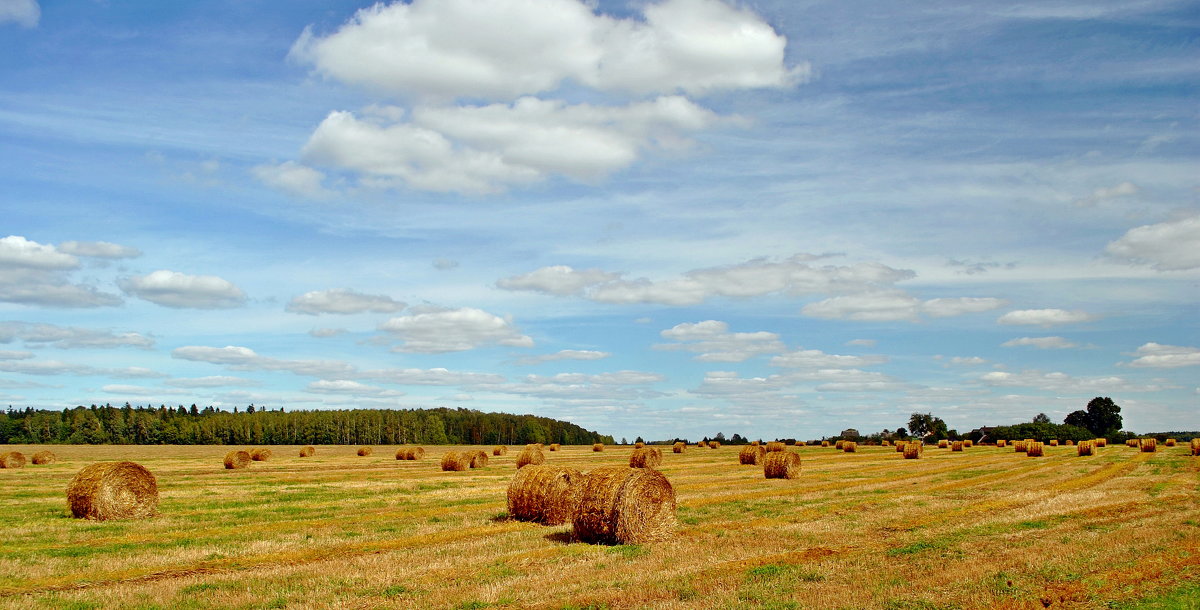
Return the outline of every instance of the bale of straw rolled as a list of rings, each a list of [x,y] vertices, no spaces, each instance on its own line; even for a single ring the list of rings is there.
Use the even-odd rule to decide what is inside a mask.
[[[227,453],[224,458],[224,467],[227,469],[239,469],[248,467],[252,461],[250,453],[243,450],[234,450]]]
[[[848,453],[857,452],[857,443],[853,441],[845,441],[842,448],[844,452]]]
[[[765,448],[765,452],[771,452],[786,451],[786,445],[782,442],[777,441],[774,441],[766,443]]]
[[[156,480],[153,474],[140,465],[133,462],[102,462],[89,465],[76,474],[67,487],[67,501],[73,516],[77,518],[100,520],[149,518],[156,514],[159,500]]]
[[[595,443],[592,448],[593,452],[603,452],[604,450],[604,445],[601,443]]]
[[[1026,453],[1028,457],[1040,457],[1044,456],[1044,443],[1035,441],[1031,442],[1026,441]]]
[[[904,459],[919,459],[923,450],[923,443],[919,442],[909,442],[904,444],[903,451]]]
[[[1053,447],[1053,446],[1057,446],[1060,444],[1059,443],[1058,439],[1051,439],[1048,444]]]
[[[707,448],[707,442],[703,441],[698,441],[695,445],[699,448]]]
[[[301,457],[310,457],[314,455],[315,451],[314,447],[310,446],[305,446],[300,450],[299,455]]]
[[[821,447],[828,447],[830,446],[830,442],[828,441],[821,441]]]
[[[757,440],[756,440],[749,443],[751,445],[757,446],[762,444],[761,441]]]
[[[765,453],[761,459],[765,478],[772,479],[792,479],[801,475],[801,460],[799,454],[789,451]]]
[[[908,442],[904,441],[896,441],[895,445],[897,453],[903,453]]]
[[[442,471],[465,471],[470,467],[471,457],[464,452],[449,451],[443,455],[440,465]]]
[[[645,443],[640,441],[636,442],[635,441],[634,448],[637,449],[643,448],[645,447]]]
[[[549,445],[548,449],[550,450],[548,451],[556,452],[560,450],[561,446],[562,445],[558,443],[554,443]]]
[[[508,450],[507,446],[501,445],[494,447],[493,452],[492,452],[494,456],[502,456],[507,454]]]
[[[795,446],[799,447],[803,447],[806,446],[806,442],[804,441],[796,441]]]
[[[273,453],[271,449],[267,448],[255,448],[250,453],[252,461],[267,461],[272,457]]]
[[[708,446],[712,449],[717,449],[721,447],[721,443],[718,441],[709,441]]]
[[[1153,453],[1157,451],[1157,442],[1156,438],[1146,438],[1141,440],[1140,447],[1141,452],[1148,453]]]
[[[969,448],[973,447],[973,441],[969,439],[966,439],[962,441],[964,445],[964,448]]]
[[[508,513],[511,518],[522,521],[536,522],[548,525],[557,525],[570,521],[579,504],[579,494],[583,476],[581,472],[573,468],[548,465],[531,465],[517,471],[510,483],[507,493],[507,501]]]
[[[1025,453],[1027,450],[1027,441],[1021,440],[1013,442],[1014,451],[1020,453]]]
[[[1190,452],[1192,456],[1200,456],[1200,437],[1194,438],[1190,441]]]
[[[1165,446],[1169,447],[1173,447],[1177,445],[1177,440],[1174,438],[1169,438],[1165,439]]]
[[[1069,439],[1065,441],[1065,446],[1075,446],[1076,444],[1077,443],[1073,440]]]
[[[886,446],[891,446],[891,441],[886,439],[881,441],[881,446],[888,447]]]
[[[53,452],[46,450],[45,450],[34,453],[31,457],[32,464],[37,465],[46,465],[54,463],[56,460],[56,456]]]
[[[951,452],[963,452],[965,446],[962,441],[954,441],[951,446]]]
[[[358,448],[357,453],[358,456],[370,456],[373,452],[373,448],[369,446],[365,446]]]
[[[423,447],[402,446],[397,450],[396,457],[397,460],[418,460],[423,458],[425,454]]]
[[[1097,438],[1093,440],[1096,442],[1096,447],[1106,447],[1107,443],[1107,439],[1105,438]]]
[[[938,441],[938,448],[948,448],[950,445],[949,441],[946,439],[942,439]]]
[[[999,447],[1006,447],[1008,442],[1004,439],[998,439],[996,442],[996,446]]]
[[[675,493],[668,479],[656,470],[614,466],[598,468],[584,475],[580,487],[579,505],[573,516],[573,529],[575,538],[583,542],[610,544],[640,544],[663,539],[672,535],[677,524],[675,513]]]
[[[0,454],[0,468],[19,468],[24,467],[26,463],[26,459],[23,453],[15,451],[11,451]]]
[[[844,440],[837,440],[834,444],[834,448],[839,451],[843,450],[843,449],[845,442]]]
[[[1083,441],[1076,444],[1077,452],[1077,456],[1090,456],[1094,455],[1094,441]]]
[[[1140,446],[1138,439],[1127,439],[1126,442],[1126,446],[1129,447],[1136,447]]]
[[[763,458],[767,453],[766,449],[762,446],[755,446],[747,445],[742,448],[739,453],[739,463],[743,465],[757,465],[762,463]]]
[[[480,468],[488,466],[489,457],[486,451],[475,449],[477,450],[468,450],[463,453],[467,460],[470,468]]]
[[[672,452],[681,454],[685,452],[686,447],[686,443],[680,442],[675,442],[672,447]]]
[[[630,456],[629,463],[629,467],[634,468],[657,468],[661,463],[661,453],[656,452],[654,448],[647,447],[634,449]]]
[[[539,465],[545,463],[545,457],[541,450],[534,446],[528,446],[518,455],[515,466],[519,469],[527,465]]]

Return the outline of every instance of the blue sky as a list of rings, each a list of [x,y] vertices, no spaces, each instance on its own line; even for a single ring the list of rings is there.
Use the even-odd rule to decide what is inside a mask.
[[[448,406],[555,416],[616,437],[810,437],[903,426],[912,412],[932,412],[957,429],[1025,421],[1042,411],[1057,421],[1095,396],[1112,396],[1132,430],[1196,429],[1200,410],[1200,212],[1197,123],[1200,12],[1192,2],[834,2],[678,0],[631,2],[421,0],[379,5],[345,2],[0,2],[0,404],[53,408],[105,402],[303,409]]]

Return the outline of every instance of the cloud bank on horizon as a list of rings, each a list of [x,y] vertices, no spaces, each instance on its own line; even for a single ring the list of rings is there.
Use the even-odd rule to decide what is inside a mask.
[[[255,7],[156,5],[61,7],[28,0],[0,2],[0,167],[0,214],[0,403],[47,408],[109,402],[320,408],[455,406],[555,416],[617,437],[814,436],[903,426],[913,411],[932,411],[957,428],[1025,421],[1042,411],[1059,420],[1094,396],[1110,396],[1125,408],[1127,427],[1144,430],[1197,429],[1200,249],[1195,102],[1196,59],[1188,3],[1094,1],[1003,7],[983,2],[934,3],[919,10],[893,3],[675,0],[633,3],[575,0],[296,2],[286,14]]]

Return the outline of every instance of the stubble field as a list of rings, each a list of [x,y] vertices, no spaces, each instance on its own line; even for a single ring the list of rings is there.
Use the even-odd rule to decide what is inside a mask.
[[[817,447],[788,448],[802,455],[803,474],[794,480],[764,480],[761,467],[738,465],[738,447],[689,448],[682,454],[665,453],[661,469],[677,492],[679,527],[673,539],[639,546],[601,546],[572,542],[570,524],[551,527],[508,520],[505,496],[519,450],[492,457],[487,468],[442,473],[440,455],[463,447],[434,447],[419,461],[395,461],[396,447],[375,447],[372,456],[358,457],[353,446],[319,446],[314,457],[299,458],[299,447],[273,447],[274,457],[243,470],[224,470],[222,458],[230,446],[53,446],[57,463],[0,471],[0,607],[111,608],[607,608],[1200,608],[1200,458],[1189,457],[1187,447],[1161,447],[1153,454],[1122,446],[1099,448],[1097,457],[1076,457],[1075,447],[1046,447],[1047,456],[1033,459],[1007,448],[973,447],[961,453],[928,447],[920,460],[906,460],[892,447],[861,447],[853,454]],[[96,522],[71,519],[64,492],[72,476],[89,463],[132,459],[155,473],[160,493],[159,516],[148,520]],[[546,454],[547,463],[583,469],[628,463],[630,447],[570,447]],[[44,447],[10,446],[28,455]]]

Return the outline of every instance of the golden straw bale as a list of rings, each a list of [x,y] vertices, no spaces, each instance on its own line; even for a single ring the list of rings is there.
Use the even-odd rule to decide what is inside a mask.
[[[629,463],[629,467],[634,468],[656,468],[661,464],[662,458],[661,452],[651,447],[635,448],[630,456]]]
[[[362,446],[357,451],[357,456],[370,456],[373,452],[373,448],[369,446]]]
[[[507,454],[508,450],[507,446],[501,445],[494,447],[493,452],[493,456],[502,456]]]
[[[1173,447],[1177,445],[1177,440],[1174,438],[1169,438],[1165,439],[1165,446],[1169,447]]]
[[[918,441],[919,442],[909,442],[904,444],[903,454],[905,459],[919,459],[923,450],[923,443]]]
[[[593,452],[603,452],[604,450],[604,445],[601,443],[595,443],[592,448]]]
[[[895,445],[897,453],[903,453],[908,442],[904,441],[896,441]]]
[[[252,461],[267,461],[272,457],[273,453],[271,449],[267,448],[255,448],[250,452]]]
[[[443,455],[440,464],[442,471],[466,471],[470,466],[471,460],[471,456],[464,452],[449,451]]]
[[[964,448],[969,448],[973,447],[973,441],[969,439],[966,439],[962,441],[964,445]]]
[[[133,462],[102,462],[89,465],[76,474],[67,487],[67,500],[73,517],[98,520],[147,518],[156,515],[159,499],[156,480],[153,474],[140,465]]]
[[[857,443],[852,441],[847,441],[843,443],[843,451],[847,453],[857,452]]]
[[[762,461],[765,478],[793,479],[799,476],[801,472],[801,460],[798,453],[787,451],[781,452],[773,452],[765,453]]]
[[[1013,451],[1023,453],[1027,451],[1027,441],[1020,440],[1018,441],[1014,441],[1013,445],[1015,450]]]
[[[0,454],[0,468],[20,468],[25,466],[26,460],[24,454],[15,451],[12,451]]]
[[[478,468],[487,467],[489,460],[489,456],[485,451],[476,449],[474,450],[468,450],[463,453],[467,460],[470,468]]]
[[[528,446],[518,455],[515,466],[519,469],[526,465],[539,465],[545,463],[545,457],[541,450],[534,446]]]
[[[1052,439],[1048,442],[1049,446],[1057,446],[1060,444],[1059,443],[1058,439]]]
[[[32,464],[37,465],[45,465],[53,463],[56,461],[56,456],[52,451],[44,450],[35,453],[32,455],[31,460]]]
[[[708,446],[712,449],[716,449],[720,447],[721,447],[721,443],[718,441],[713,440],[715,441],[709,441]]]
[[[1035,441],[1032,442],[1026,441],[1026,453],[1028,457],[1040,457],[1044,456],[1044,443]]]
[[[549,445],[548,450],[554,452],[559,451],[562,445],[558,443],[554,443]]]
[[[1006,447],[1008,442],[1004,439],[1000,439],[996,441],[996,446],[999,447]]]
[[[1068,439],[1064,442],[1065,446],[1075,446],[1076,442],[1073,440]]]
[[[1140,447],[1141,452],[1148,453],[1153,453],[1157,451],[1157,442],[1156,438],[1146,438],[1141,440]]]
[[[698,441],[695,445],[699,448],[707,448],[707,443],[704,441]]]
[[[785,443],[777,441],[767,442],[765,447],[765,451],[772,452],[785,451],[786,447]]]
[[[640,441],[636,442],[635,441],[634,448],[637,449],[643,448],[645,447],[645,443]]]
[[[747,445],[742,448],[739,453],[739,463],[745,465],[756,465],[761,463],[763,458],[767,452],[765,448],[761,446],[755,446]]]
[[[1106,447],[1107,443],[1107,439],[1105,438],[1098,438],[1094,439],[1097,447]]]
[[[837,440],[834,445],[835,450],[841,451],[843,448],[846,441],[842,440]]]
[[[806,442],[804,441],[796,441],[794,445],[798,447],[802,447],[806,446]]]
[[[672,535],[677,524],[675,513],[675,493],[668,479],[656,470],[614,466],[598,468],[585,475],[580,486],[579,505],[573,516],[573,529],[575,538],[584,542],[611,544],[640,544],[663,539]]]
[[[963,452],[965,446],[963,441],[954,441],[951,446],[951,452]]]
[[[519,469],[511,481],[507,493],[508,515],[515,520],[536,522],[548,525],[557,525],[570,521],[579,503],[579,494],[583,476],[581,472],[572,468],[547,465],[532,465]]]
[[[830,442],[828,441],[821,441],[821,447],[828,447],[830,446]]]
[[[938,441],[938,448],[946,448],[950,447],[950,442],[946,439],[942,439]]]
[[[686,448],[686,443],[680,442],[675,442],[672,447],[672,453],[684,453]]]
[[[243,450],[234,450],[227,453],[224,458],[224,465],[226,469],[239,469],[248,467],[252,460],[250,453]]]
[[[305,446],[300,450],[299,455],[301,457],[310,457],[314,455],[315,451],[314,447],[310,446]]]
[[[750,446],[751,445],[757,446],[762,444],[761,441],[757,440],[750,442]]]
[[[398,459],[413,460],[418,460],[423,458],[426,452],[423,447],[402,447],[398,453]],[[402,451],[403,455],[401,456],[400,451]]]
[[[1196,437],[1198,438],[1193,438],[1190,442],[1190,452],[1192,456],[1200,456],[1200,437]]]
[[[1095,452],[1094,446],[1095,447],[1094,441],[1081,441],[1076,446],[1078,456],[1093,456]]]

